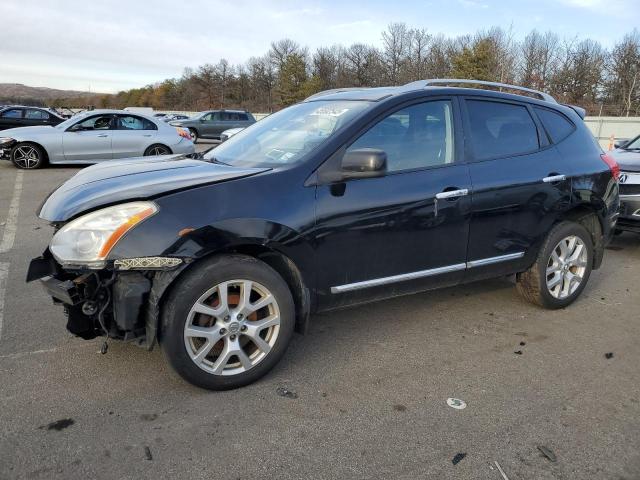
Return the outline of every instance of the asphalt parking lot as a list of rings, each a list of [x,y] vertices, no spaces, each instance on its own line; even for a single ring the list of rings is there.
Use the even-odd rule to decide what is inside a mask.
[[[62,310],[51,303],[37,283],[24,283],[27,262],[44,250],[53,230],[34,215],[45,194],[78,171],[75,167],[19,172],[7,162],[0,162],[0,478],[190,478],[194,479],[317,478],[611,479],[640,479],[640,294],[640,237],[624,234],[607,249],[603,268],[594,272],[582,298],[565,311],[545,311],[521,301],[509,280],[495,280],[391,300],[314,317],[309,334],[295,337],[284,360],[265,379],[242,389],[228,392],[206,392],[184,382],[168,369],[158,348],[150,353],[129,344],[111,343],[107,355],[99,354],[100,340],[84,341],[67,334]],[[468,406],[460,411],[447,405],[448,397],[463,399]]]

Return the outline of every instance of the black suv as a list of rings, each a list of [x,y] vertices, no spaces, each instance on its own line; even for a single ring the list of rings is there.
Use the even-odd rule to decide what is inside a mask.
[[[220,140],[220,136],[223,131],[234,128],[244,128],[256,122],[252,114],[242,110],[213,110],[209,111],[201,112],[195,116],[186,120],[170,121],[170,125],[179,127],[188,128],[195,143],[199,138],[216,139]]]
[[[32,260],[27,280],[40,279],[51,296],[67,310],[69,331],[86,339],[102,335],[135,343],[150,349],[158,339],[171,365],[188,381],[208,389],[226,389],[248,384],[268,372],[281,358],[295,329],[304,333],[312,313],[394,296],[494,277],[515,275],[518,289],[526,299],[547,308],[565,308],[581,294],[593,269],[599,267],[619,209],[617,166],[602,151],[582,121],[582,110],[558,104],[546,94],[507,85],[481,83],[483,89],[451,87],[451,81],[420,81],[401,87],[325,91],[256,123],[198,159],[173,156],[92,166],[81,171],[46,198],[39,214],[58,229],[42,257]],[[537,97],[492,91],[493,86]],[[475,83],[455,79],[454,84]]]

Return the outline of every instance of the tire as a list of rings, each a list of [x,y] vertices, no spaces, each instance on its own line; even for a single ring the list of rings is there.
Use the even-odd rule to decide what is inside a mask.
[[[295,311],[292,296],[286,283],[278,273],[266,264],[252,257],[241,255],[225,255],[206,260],[185,274],[172,289],[162,307],[161,320],[160,344],[168,362],[183,379],[197,386],[212,390],[224,390],[236,388],[252,383],[268,373],[283,356],[293,334],[295,322]],[[242,308],[246,303],[241,302],[244,292],[249,292],[249,308]],[[226,292],[227,302],[222,301],[221,292]]]
[[[144,155],[144,156],[148,156],[167,155],[172,153],[169,147],[166,146],[161,144],[155,144],[150,146],[145,150]]]
[[[14,165],[15,166],[20,169],[36,169],[44,167],[47,162],[47,158],[45,152],[40,146],[33,143],[23,142],[15,145],[12,149],[10,155],[11,160]]]
[[[553,227],[540,249],[535,263],[526,271],[517,276],[517,289],[522,296],[529,301],[548,309],[557,309],[566,307],[576,300],[586,286],[592,270],[594,254],[592,237],[582,225],[572,222],[564,221]],[[572,248],[573,239],[577,239],[575,243]],[[580,245],[580,254],[576,252]],[[575,261],[570,260],[575,256]]]
[[[188,128],[189,132],[192,138],[192,140],[194,144],[197,142],[198,138],[198,131],[192,128]]]

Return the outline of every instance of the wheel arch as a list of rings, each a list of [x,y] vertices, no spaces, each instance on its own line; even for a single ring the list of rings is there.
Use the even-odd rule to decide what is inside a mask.
[[[564,221],[570,221],[575,222],[583,226],[589,233],[593,242],[594,250],[593,269],[598,269],[602,263],[604,254],[605,240],[603,235],[604,229],[604,219],[595,206],[587,203],[582,203],[563,213],[558,219],[557,223]]]
[[[11,148],[11,152],[20,145],[30,144],[31,145],[37,146],[43,153],[45,158],[44,159],[47,164],[49,163],[49,154],[47,150],[41,142],[30,140],[18,140]]]
[[[275,270],[283,279],[291,292],[294,302],[296,318],[295,329],[298,333],[305,334],[308,328],[311,309],[311,296],[309,287],[305,282],[301,271],[291,258],[276,249],[253,243],[243,243],[214,250],[186,264],[179,270],[160,272],[154,277],[150,294],[146,320],[147,344],[150,349],[155,342],[155,338],[162,335],[162,329],[160,323],[160,312],[171,291],[184,276],[196,266],[216,256],[235,254],[246,255],[262,261]]]
[[[158,146],[166,148],[169,152],[169,154],[173,154],[173,151],[170,146],[163,143],[157,142],[155,142],[150,145],[144,150],[144,156],[147,156],[149,151],[154,147]]]

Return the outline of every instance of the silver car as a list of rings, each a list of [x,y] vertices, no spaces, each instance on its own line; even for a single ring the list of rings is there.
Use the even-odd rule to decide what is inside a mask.
[[[141,114],[118,110],[93,110],[73,117],[55,126],[40,126],[9,129],[0,132],[0,158],[12,161],[16,167],[24,169],[40,168],[48,163],[55,164],[89,164],[113,159],[166,154],[188,154],[196,152],[188,130],[169,125],[160,119]]]

